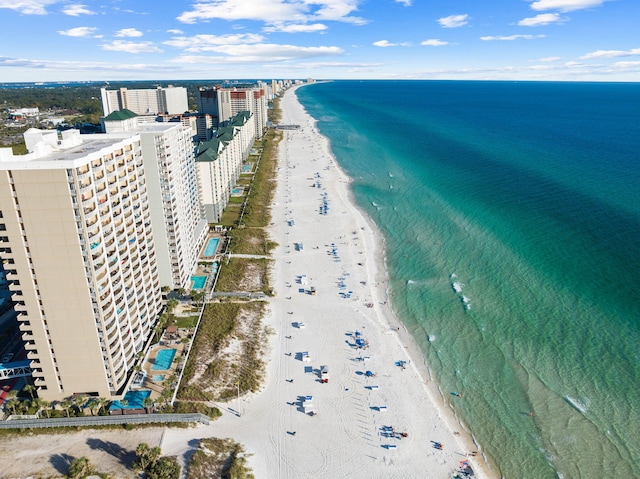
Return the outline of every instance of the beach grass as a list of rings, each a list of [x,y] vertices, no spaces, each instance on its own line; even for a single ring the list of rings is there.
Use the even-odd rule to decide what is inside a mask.
[[[263,351],[267,333],[262,326],[261,320],[265,313],[265,305],[261,302],[222,302],[206,304],[199,330],[194,342],[192,351],[183,372],[183,380],[178,395],[178,400],[189,401],[223,400],[234,397],[239,393],[254,392],[260,389],[264,371]]]
[[[230,439],[208,438],[200,440],[196,451],[191,457],[187,466],[189,479],[207,479],[213,477],[222,477],[242,479],[253,479],[254,476],[251,470],[247,465],[247,458],[251,456],[246,454],[242,445]]]
[[[263,292],[269,295],[271,290],[269,273],[271,264],[271,260],[263,259],[230,258],[228,262],[221,267],[216,286],[216,292]]]

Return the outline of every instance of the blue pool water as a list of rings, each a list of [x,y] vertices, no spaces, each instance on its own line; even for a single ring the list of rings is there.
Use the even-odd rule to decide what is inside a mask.
[[[169,369],[174,358],[177,350],[172,348],[173,349],[164,349],[159,351],[155,360],[151,368],[153,370],[167,370]]]
[[[207,243],[204,253],[204,257],[210,257],[214,256],[217,250],[219,242],[219,238],[210,238]]]
[[[157,375],[155,375],[153,376],[153,380],[156,382],[162,382],[164,380],[165,376],[161,374]]]
[[[252,164],[246,164],[242,166],[242,171],[245,172],[250,172],[252,169]]]
[[[232,194],[235,195],[240,195],[244,192],[244,188],[233,188],[232,190]]]
[[[199,290],[204,288],[206,282],[207,276],[191,276],[191,279],[193,283],[192,289]]]
[[[144,408],[143,403],[144,399],[145,399],[151,395],[151,390],[138,390],[136,391],[131,391],[127,392],[124,398],[127,402],[127,406],[123,406],[120,401],[114,401],[111,403],[110,410],[129,409],[139,409]]]

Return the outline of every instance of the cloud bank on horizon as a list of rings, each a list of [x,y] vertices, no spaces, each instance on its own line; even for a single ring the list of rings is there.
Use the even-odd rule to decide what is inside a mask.
[[[4,82],[172,79],[315,78],[352,79],[450,79],[640,81],[640,37],[636,34],[640,3],[636,0],[522,0],[505,2],[494,0],[460,0],[453,5],[449,0],[197,0],[183,2],[130,0],[0,0],[0,13],[6,26],[0,54],[0,78]]]

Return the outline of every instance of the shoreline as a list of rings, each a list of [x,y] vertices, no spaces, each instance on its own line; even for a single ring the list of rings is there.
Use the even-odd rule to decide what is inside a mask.
[[[445,401],[445,396],[439,385],[434,378],[424,355],[411,334],[396,312],[393,306],[392,293],[386,255],[386,240],[373,219],[359,206],[351,187],[352,179],[344,171],[332,152],[330,140],[320,132],[317,126],[317,120],[311,116],[301,104],[296,95],[296,101],[312,121],[312,127],[327,145],[330,157],[341,177],[341,181],[345,183],[347,197],[346,202],[367,224],[373,235],[373,245],[370,249],[371,256],[375,258],[375,264],[380,265],[376,268],[375,275],[380,277],[376,289],[379,298],[384,298],[384,301],[376,301],[376,307],[380,308],[381,319],[387,322],[387,327],[397,328],[397,340],[404,345],[411,360],[411,366],[427,391],[433,404],[445,417],[445,421],[451,432],[460,432],[455,437],[467,451],[478,451],[478,455],[473,457],[474,469],[478,478],[499,478],[489,466],[487,460],[482,454],[481,446],[475,439],[467,426],[460,420],[455,411]],[[295,90],[307,85],[302,85],[291,89],[291,93],[295,95]]]

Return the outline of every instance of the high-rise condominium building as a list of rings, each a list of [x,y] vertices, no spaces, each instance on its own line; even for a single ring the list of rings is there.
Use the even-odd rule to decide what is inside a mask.
[[[153,122],[149,123],[137,123],[138,117],[131,111],[124,110],[113,113],[103,119],[107,133],[126,136],[138,133],[142,149],[147,187],[151,201],[150,209],[152,226],[156,240],[156,252],[161,284],[172,289],[189,289],[191,282],[191,275],[196,266],[198,255],[208,233],[208,222],[201,217],[191,129],[178,122],[166,123]]]
[[[229,200],[232,189],[240,175],[243,161],[247,159],[255,138],[255,116],[246,110],[239,113],[230,119],[227,125],[217,129],[210,140],[199,144],[196,159],[198,181],[200,196],[201,212],[209,223],[218,223]]]
[[[169,86],[168,88],[159,87],[155,89],[132,89],[122,88],[115,90],[101,89],[101,96],[104,116],[107,116],[113,112],[125,109],[130,110],[139,115],[174,114],[181,114],[188,111],[188,98],[186,88]]]
[[[161,306],[161,286],[152,216],[152,201],[149,197],[141,134],[115,135],[89,135],[81,138],[77,130],[69,130],[62,133],[31,130],[24,135],[30,154],[14,157],[10,149],[0,149],[0,249],[18,314],[18,318],[39,396],[48,400],[57,400],[79,393],[111,397],[121,394],[136,360],[136,354],[145,348]]]
[[[267,98],[265,88],[257,87],[249,88],[221,88],[217,90],[218,117],[220,123],[226,121],[235,115],[243,111],[250,111],[255,117],[255,123],[256,139],[261,139],[266,128],[267,116]]]
[[[218,126],[218,117],[219,113],[218,108],[218,88],[208,88],[200,87],[198,90],[197,103],[198,113],[202,115],[209,115],[215,119],[214,129]]]

